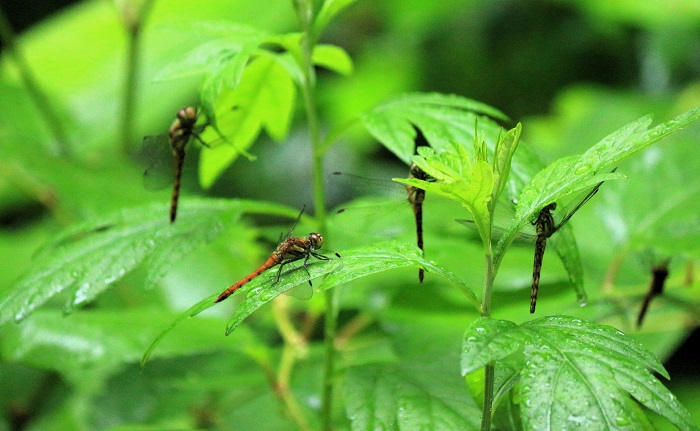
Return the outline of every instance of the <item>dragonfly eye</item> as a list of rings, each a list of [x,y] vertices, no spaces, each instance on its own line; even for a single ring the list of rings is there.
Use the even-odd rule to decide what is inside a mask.
[[[308,237],[309,240],[313,249],[319,249],[321,246],[323,242],[323,237],[318,233],[310,233]]]

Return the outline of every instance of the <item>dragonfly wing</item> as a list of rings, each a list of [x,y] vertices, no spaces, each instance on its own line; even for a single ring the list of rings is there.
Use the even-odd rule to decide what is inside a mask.
[[[547,249],[553,249],[559,257],[564,267],[567,272],[569,281],[575,290],[577,296],[577,300],[581,305],[585,304],[587,296],[583,284],[583,268],[579,251],[571,225],[565,225],[558,229],[548,240],[547,245]]]
[[[286,291],[284,293],[297,299],[304,300],[308,300],[312,298],[313,294],[313,288],[309,283],[305,283],[300,285]]]
[[[143,179],[144,187],[149,190],[161,190],[169,186],[172,186],[175,168],[173,157],[167,134],[160,134],[158,135],[146,136],[143,141],[142,149],[139,158],[144,168]]]
[[[526,246],[531,246],[534,244],[536,236],[533,229],[528,226],[524,231],[520,232],[513,242],[514,245],[523,247]],[[492,242],[496,243],[501,240],[501,239],[505,233],[505,229],[499,226],[492,226]],[[474,232],[475,239],[478,239],[476,227],[473,220],[461,219],[456,219],[455,221]]]

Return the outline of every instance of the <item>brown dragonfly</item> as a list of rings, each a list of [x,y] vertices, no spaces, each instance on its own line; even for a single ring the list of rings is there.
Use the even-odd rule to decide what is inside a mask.
[[[357,186],[361,188],[367,189],[369,194],[388,194],[391,201],[395,200],[401,203],[398,205],[405,205],[406,199],[413,211],[416,228],[416,243],[420,250],[424,253],[423,219],[423,205],[426,195],[425,190],[410,186],[406,186],[386,180],[371,179],[356,175],[337,171],[332,173],[333,178],[330,180],[334,182],[344,183],[350,188]],[[409,171],[409,177],[426,181],[433,181],[431,177],[415,164],[411,164]],[[422,283],[424,279],[424,269],[419,267],[419,281]],[[336,211],[336,214],[341,214],[351,209],[349,208],[342,208]],[[360,210],[360,208],[353,208],[352,210]],[[376,208],[372,208],[371,211],[376,211]]]
[[[408,195],[408,201],[412,208],[414,215],[416,227],[417,245],[424,255],[423,232],[423,212],[422,207],[426,194],[425,190],[409,185],[406,188]],[[410,174],[408,177],[425,181],[429,181],[431,177],[428,175],[419,167],[414,163],[412,163],[409,170]],[[424,279],[424,270],[421,266],[419,269],[419,282],[422,283]]]
[[[304,211],[304,207],[285,236],[281,236],[277,247],[262,265],[246,276],[222,292],[215,301],[217,303],[224,300],[234,293],[240,288],[258,276],[265,271],[279,265],[276,277],[275,284],[279,282],[284,265],[303,259],[302,266],[309,276],[310,276],[307,266],[309,260],[312,256],[320,260],[330,260],[331,258],[323,255],[318,252],[322,245],[324,240],[321,234],[313,232],[305,237],[293,237],[292,234]],[[311,278],[308,279],[309,285],[312,286]],[[336,257],[340,258],[339,253],[334,253]]]
[[[566,209],[565,214],[557,224],[551,212],[556,210],[557,206],[556,202],[550,203],[541,210],[536,220],[532,223],[535,227],[536,235],[532,282],[530,304],[530,311],[531,315],[535,312],[541,271],[547,240],[564,225],[566,224],[575,213],[597,193],[603,182],[600,182],[593,187],[584,197]]]
[[[580,198],[576,199],[556,215],[556,220],[553,213],[557,207],[556,201],[545,206],[539,213],[537,218],[532,224],[535,230],[534,235],[527,232],[521,232],[516,239],[519,244],[530,243],[534,240],[535,245],[531,291],[530,302],[530,314],[535,312],[542,265],[544,255],[548,239],[570,220],[573,215],[597,193],[603,182],[598,183]],[[456,221],[474,230],[474,224],[472,220],[458,220]],[[494,227],[493,231],[496,235],[503,230],[499,227]],[[614,168],[613,172],[618,168]]]
[[[147,188],[159,188],[160,184],[154,183],[149,178],[157,177],[156,166],[160,166],[166,156],[162,154],[164,148],[171,151],[175,169],[172,194],[170,204],[170,223],[174,222],[176,218],[185,154],[185,147],[192,137],[206,147],[211,146],[202,140],[200,135],[208,125],[208,122],[197,126],[198,114],[194,107],[184,107],[177,112],[176,117],[166,134],[153,135],[144,137],[143,148],[151,162],[144,174],[144,180],[156,186],[149,186],[147,182]]]

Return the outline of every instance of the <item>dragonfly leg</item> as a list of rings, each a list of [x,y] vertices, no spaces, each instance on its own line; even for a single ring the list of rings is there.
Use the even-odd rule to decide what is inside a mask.
[[[307,267],[307,263],[309,259],[312,254],[316,257],[316,254],[310,251],[309,252],[304,259],[302,265],[305,270],[306,271],[309,278],[308,281],[310,286],[313,286],[312,283],[310,274]]]

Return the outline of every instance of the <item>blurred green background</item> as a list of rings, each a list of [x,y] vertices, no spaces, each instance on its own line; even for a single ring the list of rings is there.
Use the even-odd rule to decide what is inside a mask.
[[[409,91],[434,91],[454,93],[490,104],[523,124],[523,140],[545,161],[581,152],[619,127],[651,112],[659,122],[700,104],[700,3],[695,0],[656,1],[558,0],[537,1],[387,0],[379,2],[359,0],[332,22],[322,41],[345,47],[354,61],[354,73],[346,77],[319,70],[319,110],[324,134],[393,95]],[[71,157],[57,157],[59,144],[23,85],[4,39],[0,70],[0,230],[0,293],[10,289],[14,281],[28,269],[37,250],[63,228],[89,217],[149,202],[162,202],[165,213],[169,192],[153,193],[142,189],[140,164],[124,153],[119,131],[126,39],[119,12],[124,2],[93,1],[77,2],[59,9],[59,2],[33,0],[25,2],[2,1],[2,9],[18,33],[16,42],[66,128]],[[632,249],[614,281],[643,295],[652,258],[645,257],[645,233],[636,231],[645,211],[662,206],[673,208],[668,199],[683,194],[679,222],[690,226],[673,247],[649,240],[655,254],[673,257],[668,289],[684,304],[697,304],[698,229],[700,169],[697,146],[700,141],[700,127],[694,126],[638,156],[619,169],[631,178],[624,184],[612,184],[583,212],[596,222],[576,225],[592,304],[582,311],[598,321],[624,327],[613,311],[597,303],[620,243]],[[198,77],[156,83],[152,79],[164,66],[199,43],[177,25],[198,20],[232,20],[279,33],[296,30],[291,1],[215,0],[201,2],[155,1],[143,35],[133,150],[138,148],[142,136],[166,131],[178,107],[197,103]],[[262,199],[297,206],[310,201],[310,158],[303,114],[299,108],[288,138],[282,146],[263,135],[253,148],[258,161],[239,160],[208,191],[199,188],[195,172],[186,175],[183,194]],[[156,301],[170,310],[181,310],[244,273],[256,261],[261,245],[231,251],[224,241],[255,235],[241,226],[210,248],[192,257],[164,281],[168,288],[127,299],[136,303]],[[662,312],[641,331],[624,328],[663,358],[673,379],[669,384],[698,422],[700,418],[697,358],[690,354],[697,341],[698,310],[680,310],[660,299]],[[70,372],[32,361],[0,338],[3,355],[0,370],[1,429],[16,429],[39,408],[32,400],[44,388],[50,388],[50,396],[40,397],[42,405],[54,408],[69,396]],[[405,167],[362,132],[351,130],[327,156],[327,171],[341,170],[376,177],[405,176]],[[504,264],[502,298],[510,298],[523,273],[511,276]],[[49,418],[61,429],[56,414],[30,423],[38,429],[52,429]],[[341,189],[330,187],[329,205],[333,206],[348,198]],[[221,249],[247,263],[233,269]],[[103,428],[129,415],[118,418],[101,417],[94,420]],[[511,308],[502,308],[497,317],[525,320],[526,315],[510,316]],[[566,290],[556,304],[570,306],[572,295]],[[120,375],[139,375],[133,362]],[[450,257],[434,252],[433,259],[449,264]],[[105,391],[99,402],[117,405]],[[127,382],[101,381],[102,385],[121,387]],[[90,369],[102,379],[113,374]],[[114,330],[124,330],[118,319],[115,315]],[[531,260],[531,251],[525,251],[521,261]],[[174,360],[163,365],[178,370]],[[71,403],[85,402],[72,394]]]

